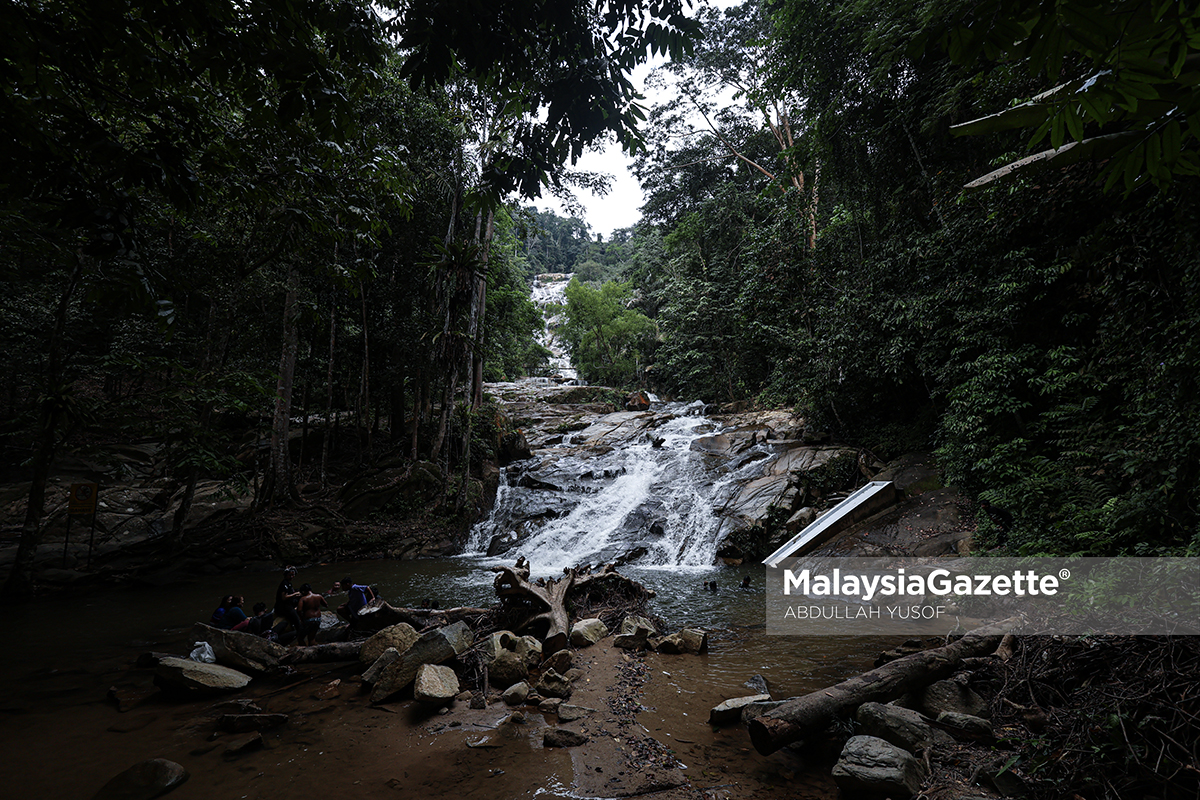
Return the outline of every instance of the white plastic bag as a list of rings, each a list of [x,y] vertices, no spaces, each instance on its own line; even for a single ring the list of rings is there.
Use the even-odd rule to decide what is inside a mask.
[[[212,647],[208,642],[195,642],[196,647],[190,654],[191,659],[198,662],[209,663],[216,663],[216,657]]]

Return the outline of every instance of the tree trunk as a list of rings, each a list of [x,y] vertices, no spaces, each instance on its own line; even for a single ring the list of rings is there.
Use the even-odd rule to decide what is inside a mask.
[[[495,590],[503,606],[510,609],[522,608],[527,604],[533,606],[526,619],[514,625],[513,632],[517,633],[546,624],[546,630],[543,639],[543,655],[547,657],[567,646],[570,624],[567,602],[569,597],[590,584],[605,581],[617,584],[625,595],[632,598],[646,598],[650,596],[646,589],[636,582],[616,572],[612,564],[605,565],[599,572],[591,573],[575,568],[567,569],[564,578],[529,582],[530,569],[527,561],[521,556],[513,567],[492,567],[498,573],[494,581]]]
[[[70,302],[81,280],[83,269],[83,255],[79,254],[55,310],[54,323],[47,349],[45,400],[38,416],[37,446],[32,459],[32,476],[25,518],[16,556],[4,588],[5,595],[25,595],[33,592],[33,568],[37,549],[41,542],[46,488],[57,445],[60,409],[56,408],[54,398],[61,389],[62,371],[61,354]]]
[[[363,331],[362,335],[363,361],[361,380],[361,388],[362,408],[367,417],[365,421],[366,429],[366,448],[367,462],[373,462],[373,432],[371,420],[370,381],[370,361],[367,305],[365,288],[361,280],[359,284]]]
[[[363,631],[380,630],[402,622],[408,624],[419,631],[434,627],[439,627],[463,620],[474,621],[491,613],[490,609],[467,607],[459,607],[447,609],[401,608],[383,602],[378,605],[365,607],[355,618],[351,628]]]
[[[424,374],[423,370],[417,373],[414,389],[414,395],[411,434],[411,459],[415,462],[419,457],[419,424],[423,409],[423,396],[427,390],[424,384]]]
[[[406,376],[402,374],[395,377],[390,387],[389,418],[389,437],[393,447],[398,447],[404,431],[406,398],[405,393]],[[399,359],[393,354],[393,364],[398,363]]]
[[[271,465],[269,477],[270,490],[267,494],[267,502],[271,504],[289,499],[298,502],[291,467],[289,439],[294,371],[298,345],[297,294],[295,286],[296,279],[294,268],[289,266],[284,311],[282,345],[271,438]]]
[[[284,664],[297,664],[344,661],[354,661],[358,659],[363,642],[364,641],[326,643],[310,646],[300,646],[290,649],[288,653],[279,660]]]
[[[885,703],[915,689],[948,677],[954,673],[965,658],[989,654],[996,649],[1005,634],[1018,624],[1016,619],[1009,619],[972,631],[959,640],[943,647],[912,654],[827,688],[793,699],[750,722],[749,732],[752,743],[760,754],[769,755],[787,745],[821,732],[837,717],[847,715],[854,709],[867,702]]]
[[[331,289],[330,295],[329,336],[329,351],[327,367],[326,389],[325,427],[322,442],[322,449],[320,475],[320,481],[323,488],[327,486],[327,471],[331,445],[332,435],[331,419],[332,415],[334,366],[336,334],[336,291]]]
[[[458,386],[458,375],[457,370],[453,370],[444,390],[442,406],[438,430],[430,451],[430,460],[436,460],[442,452],[446,437],[450,415],[453,409],[454,395]],[[443,465],[447,467],[444,473],[448,475],[448,457]]]

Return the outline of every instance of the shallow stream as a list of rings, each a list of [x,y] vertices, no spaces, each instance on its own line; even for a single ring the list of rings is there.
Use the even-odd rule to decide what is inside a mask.
[[[123,715],[104,699],[110,685],[129,686],[138,654],[154,650],[184,655],[191,649],[189,630],[196,620],[206,620],[223,593],[243,593],[248,604],[271,601],[279,575],[272,572],[208,577],[169,587],[103,591],[9,607],[6,655],[0,662],[0,746],[8,756],[0,761],[0,785],[45,797],[89,796],[111,776],[159,750],[143,751],[147,734],[163,739],[162,752],[172,752],[165,742],[181,739],[179,727],[200,709],[156,703]],[[760,568],[629,568],[623,570],[657,593],[651,610],[674,628],[692,624],[710,630],[711,652],[697,657],[647,655],[649,673],[640,720],[650,734],[672,747],[697,786],[726,786],[730,797],[770,796],[771,789],[784,784],[808,797],[831,796],[827,779],[816,777],[804,785],[805,765],[779,755],[765,759],[754,753],[742,727],[714,729],[707,724],[708,709],[727,698],[750,693],[742,684],[756,673],[766,678],[777,698],[815,690],[869,667],[877,653],[895,644],[893,640],[826,638],[809,640],[767,635],[762,625],[763,588]],[[462,557],[418,562],[376,561],[305,567],[296,578],[322,591],[344,576],[375,585],[392,604],[417,605],[427,597],[443,606],[491,604],[493,577],[483,559]],[[375,713],[374,723],[340,717],[350,705],[326,703],[314,709],[311,725],[295,724],[288,746],[323,757],[346,745],[337,731],[402,723],[395,713],[369,712],[355,696],[342,697],[360,714]],[[242,775],[245,766],[195,777],[176,797],[199,797],[202,784],[222,797],[269,797],[280,779],[263,770]],[[559,772],[533,782],[527,796],[571,797],[571,791],[560,784],[570,768],[531,750],[527,770]],[[749,573],[751,590],[732,589]],[[721,586],[715,594],[702,588],[711,579]],[[289,703],[314,702],[308,697],[292,696]],[[327,774],[331,787],[346,776]],[[321,791],[321,785],[295,787],[303,791]]]

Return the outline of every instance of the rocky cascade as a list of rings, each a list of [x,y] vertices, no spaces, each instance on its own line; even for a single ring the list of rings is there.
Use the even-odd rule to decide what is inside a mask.
[[[706,416],[716,410],[701,403],[653,403],[647,411],[611,411],[610,390],[599,387],[560,386],[523,382],[489,385],[521,427],[531,456],[506,466],[491,515],[473,529],[466,551],[492,557],[527,556],[552,575],[575,564],[630,563],[661,566],[708,566],[720,559],[733,563],[760,554],[816,516],[810,506],[869,474],[861,468],[858,450],[824,444],[822,435],[807,430],[804,421],[786,410]]]

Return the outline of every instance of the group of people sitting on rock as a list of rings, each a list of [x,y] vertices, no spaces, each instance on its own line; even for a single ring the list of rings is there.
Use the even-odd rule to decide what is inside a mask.
[[[297,591],[292,586],[297,571],[295,567],[287,566],[276,591],[274,608],[268,610],[265,603],[257,603],[254,607],[254,617],[248,617],[243,610],[244,596],[226,595],[210,618],[210,623],[213,627],[250,633],[286,643],[293,641],[298,645],[314,645],[320,629],[321,609],[329,607],[324,596],[313,591],[309,583],[302,584]],[[348,575],[333,585],[327,594],[347,592],[347,602],[337,608],[338,615],[348,621],[377,596],[370,586],[355,584]],[[276,626],[276,619],[283,620],[284,625]]]
[[[244,596],[228,595],[223,597],[219,605],[210,618],[210,624],[217,628],[251,633],[255,635],[267,636],[271,630],[272,612],[268,610],[265,603],[259,602],[253,608],[254,616],[248,617],[243,608],[245,600]]]

